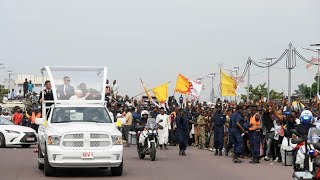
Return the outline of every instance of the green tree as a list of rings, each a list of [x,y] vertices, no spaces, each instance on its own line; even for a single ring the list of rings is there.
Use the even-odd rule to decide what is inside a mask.
[[[4,95],[7,95],[9,91],[10,90],[6,89],[4,85],[0,85],[0,101],[2,101]]]
[[[294,94],[292,94],[301,98],[311,98],[317,95],[317,76],[315,76],[314,81],[311,86],[307,86],[307,85],[303,83],[298,85],[298,89],[294,91]]]
[[[264,84],[260,84],[255,87],[254,88],[251,84],[249,87],[249,99],[252,100],[256,101],[260,99],[261,96],[267,97],[268,91],[268,89],[266,83],[262,83]],[[275,90],[271,89],[270,92],[270,99],[279,99],[283,97],[283,93],[276,92]],[[245,95],[241,95],[241,98],[244,100],[246,100],[247,96]],[[247,87],[246,88],[247,90]]]

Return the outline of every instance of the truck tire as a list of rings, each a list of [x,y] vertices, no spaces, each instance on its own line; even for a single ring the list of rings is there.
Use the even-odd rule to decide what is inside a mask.
[[[44,158],[41,151],[40,145],[38,145],[38,158],[42,158],[43,159]],[[44,170],[44,164],[43,164],[38,161],[38,169],[40,170]]]
[[[45,150],[44,165],[44,175],[48,177],[49,176],[53,176],[55,174],[56,170],[56,168],[52,167],[49,162],[48,159],[47,150]]]
[[[4,135],[1,133],[0,134],[0,148],[4,148],[6,146],[5,139]]]
[[[22,146],[22,148],[28,148],[32,145],[24,144],[20,146]]]
[[[155,143],[151,143],[150,154],[151,161],[155,161],[156,159],[156,147]]]
[[[111,167],[111,172],[112,176],[121,176],[123,171],[123,159],[122,162],[120,165],[121,166],[115,167]]]

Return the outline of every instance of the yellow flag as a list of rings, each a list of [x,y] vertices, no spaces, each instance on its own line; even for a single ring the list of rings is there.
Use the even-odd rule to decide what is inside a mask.
[[[191,88],[190,82],[189,79],[184,76],[180,74],[179,74],[176,84],[176,86],[175,91],[180,93],[183,94],[188,94],[190,92]]]
[[[221,70],[221,96],[237,96],[236,90],[237,88],[237,84],[235,80],[236,79],[234,79]]]
[[[159,86],[152,89],[153,92],[157,99],[160,103],[165,103],[167,99],[168,95],[168,83],[166,83],[164,84]]]

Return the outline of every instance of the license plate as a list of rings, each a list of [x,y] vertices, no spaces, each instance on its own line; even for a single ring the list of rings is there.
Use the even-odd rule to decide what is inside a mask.
[[[35,141],[35,140],[34,136],[33,138],[27,138],[26,141]]]
[[[93,153],[82,153],[82,154],[81,158],[84,159],[93,159],[94,157]]]

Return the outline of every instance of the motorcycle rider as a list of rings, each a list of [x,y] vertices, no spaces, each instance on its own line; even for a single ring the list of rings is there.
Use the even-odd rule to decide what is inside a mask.
[[[161,125],[158,124],[154,118],[149,118],[149,112],[145,110],[141,112],[141,121],[136,124],[139,126],[144,127],[144,128],[139,134],[138,132],[139,146],[143,147],[145,139],[148,137],[148,129],[150,125],[151,124],[156,125],[156,128],[163,129]],[[161,120],[160,123],[162,122]]]
[[[316,126],[312,124],[314,118],[312,114],[309,110],[305,110],[301,113],[300,118],[300,124],[296,125],[294,129],[295,129],[300,136],[307,136],[310,128],[314,127]],[[293,166],[296,171],[296,160],[299,149],[300,149],[298,145],[297,147],[293,149],[293,160],[294,166]]]
[[[149,112],[147,110],[143,110],[141,113],[141,118],[137,123],[138,126],[144,126],[148,123],[147,122],[149,116]]]

